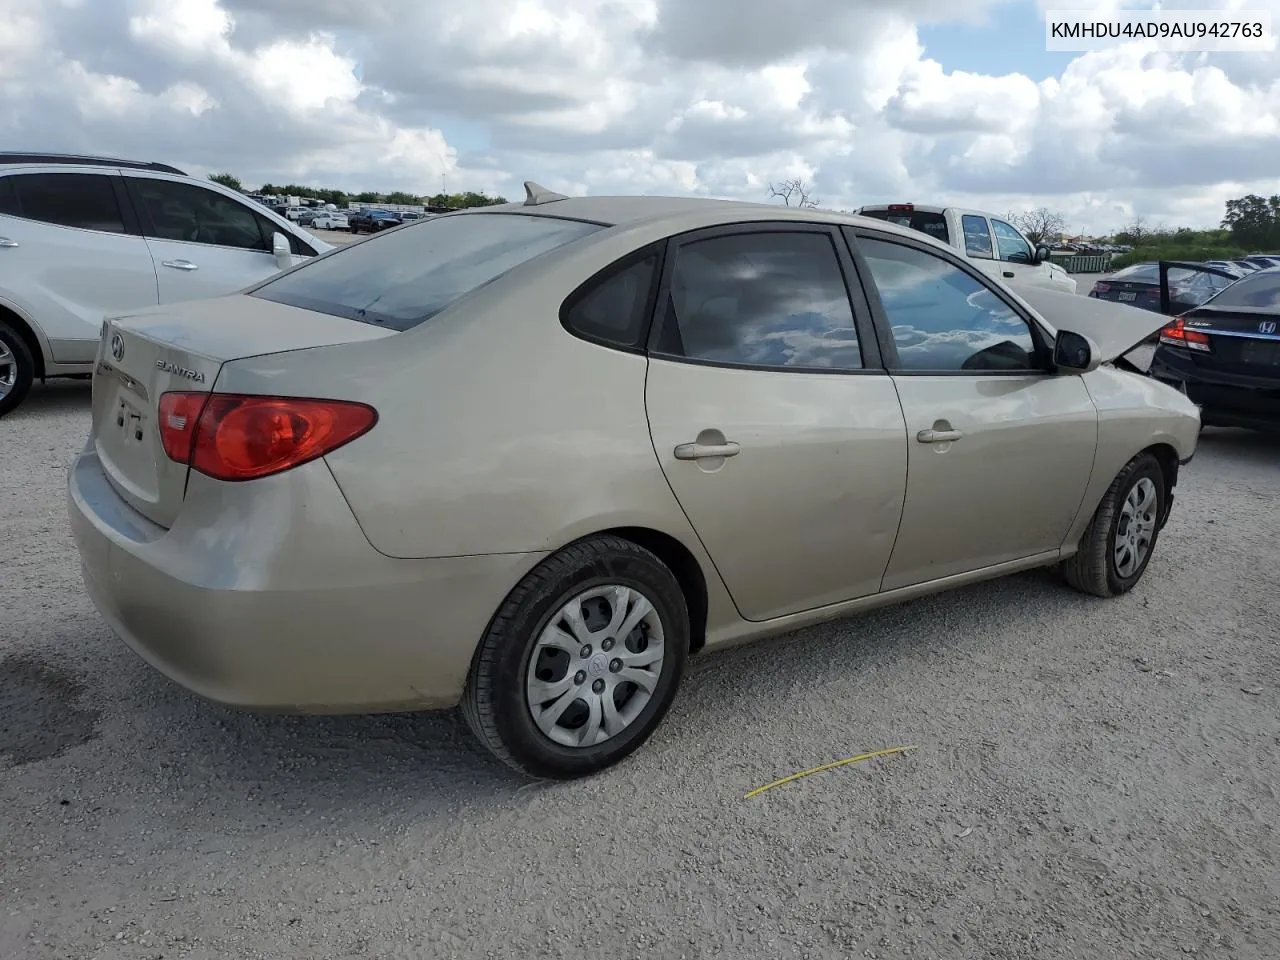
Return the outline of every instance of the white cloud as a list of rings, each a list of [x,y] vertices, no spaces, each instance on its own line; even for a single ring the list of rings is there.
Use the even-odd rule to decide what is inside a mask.
[[[450,189],[482,189],[516,195],[525,177],[568,192],[671,192],[765,200],[768,182],[797,176],[812,181],[823,204],[845,208],[882,199],[960,203],[998,211],[1044,205],[1064,211],[1075,229],[1104,231],[1136,213],[1171,224],[1215,224],[1228,197],[1279,190],[1273,160],[1280,145],[1280,54],[1161,54],[1133,45],[1082,54],[1041,83],[1021,74],[984,76],[929,59],[916,24],[1001,21],[1002,0],[605,0],[361,0],[0,0],[0,140],[15,147],[114,153],[173,162],[197,172],[231,170],[245,179],[321,183],[355,189],[436,191],[446,175]],[[1038,0],[1041,10],[1150,7],[1125,0]],[[1270,9],[1280,29],[1280,0],[1221,0],[1221,9]],[[1212,7],[1212,0],[1165,0],[1165,9]],[[1042,48],[1039,33],[1023,42]]]

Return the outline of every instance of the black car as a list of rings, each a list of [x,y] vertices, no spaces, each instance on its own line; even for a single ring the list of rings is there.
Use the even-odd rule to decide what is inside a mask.
[[[1232,426],[1280,432],[1280,268],[1267,268],[1240,279],[1209,300],[1179,316],[1161,330],[1149,371],[1150,376],[1183,390],[1191,400],[1201,406],[1202,422],[1207,425]]]
[[[372,233],[402,225],[400,217],[390,211],[365,208],[349,218],[349,230],[353,233],[367,232]]]
[[[1157,312],[1181,313],[1204,302],[1241,277],[1247,276],[1251,270],[1240,266],[1225,264],[1200,264],[1172,265],[1167,268],[1169,311],[1162,310],[1160,264],[1155,262],[1135,264],[1120,270],[1096,282],[1087,296],[1117,302]]]

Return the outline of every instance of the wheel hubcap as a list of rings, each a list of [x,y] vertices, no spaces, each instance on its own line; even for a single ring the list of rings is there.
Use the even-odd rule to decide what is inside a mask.
[[[18,371],[16,357],[6,343],[0,340],[0,399],[6,397],[16,384]]]
[[[627,729],[650,702],[663,669],[665,650],[663,625],[652,603],[637,590],[616,584],[590,588],[571,599],[555,614],[538,637],[531,656],[526,681],[526,700],[532,719],[545,736],[564,747],[586,747],[603,743]]]
[[[1114,562],[1118,575],[1127,578],[1133,576],[1141,567],[1149,553],[1156,529],[1156,512],[1158,499],[1155,484],[1150,478],[1144,477],[1131,488],[1122,505],[1117,523],[1114,542]]]

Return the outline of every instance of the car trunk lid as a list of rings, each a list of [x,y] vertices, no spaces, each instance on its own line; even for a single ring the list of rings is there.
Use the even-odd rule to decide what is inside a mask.
[[[1126,304],[1144,309],[1160,311],[1160,285],[1141,281],[1105,280],[1096,282],[1094,289],[1094,298]]]
[[[93,379],[93,444],[109,482],[122,498],[149,520],[167,529],[176,519],[185,495],[188,467],[167,457],[161,435],[159,400],[168,391],[211,393],[223,364],[229,360],[396,335],[392,330],[238,295],[154,308],[104,322]]]

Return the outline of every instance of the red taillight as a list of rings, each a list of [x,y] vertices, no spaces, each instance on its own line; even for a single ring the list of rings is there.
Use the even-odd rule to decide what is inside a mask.
[[[255,479],[287,470],[324,455],[367,432],[377,422],[377,411],[365,404],[333,400],[212,393],[165,393],[160,400],[160,431],[166,455],[218,480],[237,481]]]
[[[1160,343],[1182,347],[1202,352],[1211,352],[1210,340],[1208,335],[1199,331],[1186,328],[1184,318],[1178,317],[1161,329],[1159,337]]]
[[[1092,291],[1095,295],[1110,292],[1111,285],[1103,282],[1096,282]]]
[[[887,210],[895,212],[909,212],[914,210],[914,204],[910,203],[904,204],[887,204]]]
[[[159,430],[165,455],[178,463],[189,463],[198,419],[209,394],[199,393],[172,392],[163,394],[159,401]]]

